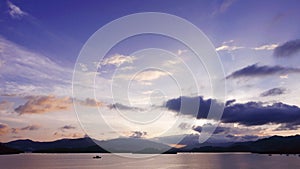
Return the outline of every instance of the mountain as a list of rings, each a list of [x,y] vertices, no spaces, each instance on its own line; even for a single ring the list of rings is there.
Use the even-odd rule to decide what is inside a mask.
[[[3,144],[8,147],[21,150],[25,152],[49,153],[105,153],[109,152],[122,153],[163,153],[172,148],[166,145],[143,139],[131,138],[121,138],[104,141],[100,141],[89,138],[80,138],[78,139],[64,139],[51,142],[37,142],[30,140],[17,140]]]
[[[232,143],[214,144],[201,144],[201,147],[188,146],[193,149],[187,149],[186,147],[181,149],[172,148],[167,145],[144,139],[130,138],[121,138],[103,141],[94,140],[90,138],[68,139],[64,139],[51,142],[37,142],[30,140],[18,140],[2,144],[0,144],[0,153],[4,152],[9,153],[9,152],[16,153],[24,151],[25,152],[54,153],[106,153],[110,152],[119,153],[166,153],[189,152],[248,152],[257,153],[280,154],[300,154],[300,135],[290,136],[286,137],[280,136],[274,136],[267,138],[261,139],[256,141]]]
[[[16,149],[10,148],[5,146],[4,144],[0,143],[0,155],[7,154],[15,154],[22,153],[22,151]]]
[[[191,151],[194,152],[249,152],[254,153],[275,154],[300,154],[300,135],[295,135],[297,136],[289,136],[285,137],[281,136],[274,136],[267,138],[261,139],[256,141],[244,142],[235,143],[230,146],[226,147],[222,147],[206,146],[192,149]]]
[[[109,151],[112,152],[118,152],[133,153],[140,152],[138,153],[148,152],[162,153],[170,149],[171,149],[171,147],[167,145],[144,139],[134,138],[117,138],[119,139],[114,139],[106,141],[97,141],[97,144]]]
[[[83,148],[92,146],[96,146],[96,145],[91,138],[85,137],[86,138],[72,139],[63,139],[51,142],[38,142],[27,139],[28,140],[19,140],[13,141],[6,143],[3,144],[6,146],[12,148],[21,150],[25,152],[31,152],[40,150],[53,149],[63,148],[70,149],[79,148]]]

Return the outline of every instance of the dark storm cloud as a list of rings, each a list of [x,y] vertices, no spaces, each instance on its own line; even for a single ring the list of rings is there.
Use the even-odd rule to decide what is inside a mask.
[[[273,96],[285,94],[286,93],[286,89],[284,88],[273,88],[271,89],[270,89],[260,94],[261,97]]]
[[[230,129],[229,127],[225,127],[220,126],[216,127],[216,129],[215,129],[213,134],[220,134],[229,133]],[[201,133],[203,127],[214,127],[212,124],[208,123],[209,124],[204,124],[204,126],[194,126],[193,129],[194,130],[200,133]]]
[[[250,77],[265,76],[277,74],[297,73],[300,73],[300,69],[299,68],[295,68],[278,66],[260,66],[257,64],[253,64],[241,69],[234,72],[226,77],[228,79],[233,78]]]
[[[214,102],[216,103],[217,101],[213,99],[209,99],[205,100],[201,96],[199,97],[181,97],[174,99],[168,100],[166,103],[166,107],[170,110],[180,112],[183,114],[188,115],[194,116],[200,119],[201,118],[206,118],[210,108],[210,107],[213,101]],[[180,110],[182,105],[180,104],[185,104],[185,108],[181,110]],[[193,105],[198,105],[198,107],[196,110]]]
[[[274,51],[273,55],[276,57],[288,57],[293,55],[299,52],[300,50],[300,39],[295,39],[297,40],[292,40],[285,43],[275,48]]]
[[[261,125],[268,124],[283,124],[296,125],[300,125],[300,108],[296,106],[288,105],[280,102],[269,105],[265,105],[259,102],[250,102],[246,103],[238,103],[227,106],[224,110],[223,115],[220,122],[227,123],[238,123],[247,126]],[[192,114],[187,111],[180,112],[183,114],[190,115],[199,119],[206,118],[209,110],[212,99],[205,100],[201,97],[199,97],[200,103],[198,114]],[[182,97],[178,98],[169,100],[166,105],[167,108],[174,111],[180,111],[180,101]],[[188,99],[195,99],[195,97]]]
[[[225,108],[222,119],[222,122],[227,123],[237,123],[242,124],[246,126],[258,125],[271,124],[269,123],[278,124],[300,124],[300,111],[299,107],[295,106],[288,105],[280,102],[279,103],[275,103],[271,105],[263,105],[262,103],[252,102],[247,102],[249,103],[241,104],[236,104]]]

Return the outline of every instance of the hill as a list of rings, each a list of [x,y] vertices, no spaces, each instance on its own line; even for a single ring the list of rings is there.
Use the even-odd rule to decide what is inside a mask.
[[[7,154],[16,154],[24,152],[16,149],[10,148],[5,146],[4,144],[0,143],[0,155]]]
[[[257,140],[258,141],[244,142],[234,143],[233,145],[226,147],[222,147],[206,146],[192,149],[191,151],[194,152],[249,152],[254,153],[275,154],[300,154],[300,135],[295,135],[297,136],[290,136],[286,137],[280,136],[273,136],[268,138]]]

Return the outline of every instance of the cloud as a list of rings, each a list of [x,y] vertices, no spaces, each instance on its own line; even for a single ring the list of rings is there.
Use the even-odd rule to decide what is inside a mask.
[[[272,75],[276,74],[283,75],[290,73],[300,73],[300,69],[298,68],[294,68],[278,66],[260,66],[257,64],[253,64],[236,71],[226,77],[228,79],[233,78],[250,77],[265,76]]]
[[[137,82],[143,85],[152,85],[151,81],[154,80],[161,78],[161,77],[170,75],[169,72],[165,72],[160,70],[150,69],[146,69],[148,70],[144,70],[136,74],[121,74],[113,77],[128,80],[132,80]]]
[[[251,49],[253,49],[258,51],[261,50],[274,50],[277,46],[278,48],[278,44],[266,44],[268,45],[264,45],[257,47]]]
[[[141,131],[132,131],[132,135],[131,133],[130,138],[141,138],[146,136],[147,134],[147,132]]]
[[[116,103],[108,105],[108,108],[111,109],[126,110],[140,111],[144,110],[142,108],[127,106],[120,103]]]
[[[181,97],[173,99],[168,100],[165,105],[169,110],[173,111],[180,112],[185,115],[189,115],[195,117],[199,118],[198,119],[202,118],[206,118],[208,114],[212,102],[213,102],[217,103],[217,101],[213,99],[206,99],[208,100],[202,99],[204,98],[200,96],[198,97],[189,97],[181,96]],[[185,104],[183,109],[181,111],[181,107],[183,103]],[[198,107],[195,112],[195,108],[198,104],[200,106]]]
[[[14,103],[13,102],[9,102],[5,100],[4,100],[0,102],[0,113],[5,112],[3,113],[10,112],[13,110]]]
[[[225,106],[228,106],[234,103],[235,102],[237,101],[234,99],[226,101]]]
[[[139,81],[150,81],[160,78],[160,77],[169,75],[168,73],[158,70],[148,70],[144,71],[140,73],[135,76],[134,80]]]
[[[221,122],[226,123],[238,123],[245,126],[251,126],[269,124],[283,124],[296,125],[300,125],[300,108],[296,106],[290,105],[285,104],[280,102],[269,105],[266,105],[260,102],[249,102],[247,103],[241,103],[231,104],[225,107],[222,118],[221,117]],[[189,111],[181,111],[182,114],[189,115],[198,119],[205,119],[210,108],[211,102],[216,100],[210,99],[204,100],[200,95],[198,98],[194,97],[180,97],[176,99],[171,99],[167,101],[166,106],[169,110],[180,112],[181,102],[182,99],[195,103],[195,101],[199,101],[200,105],[197,114],[192,113]]]
[[[136,58],[135,56],[127,56],[119,54],[115,54],[114,56],[109,57],[102,60],[101,65],[113,65],[117,67],[118,67],[124,63],[133,63],[133,61],[137,59]]]
[[[10,16],[14,19],[21,19],[22,17],[27,15],[27,13],[21,10],[20,7],[16,6],[16,5],[9,1],[7,1],[7,6],[8,4],[9,11],[8,11]]]
[[[81,133],[76,133],[78,132],[72,133],[66,133],[56,132],[52,135],[58,137],[59,138],[63,138],[61,137],[66,138],[82,138],[86,135],[85,134]]]
[[[30,125],[20,128],[11,128],[11,133],[16,134],[17,134],[21,131],[30,131],[39,130],[40,128],[40,126],[38,125]]]
[[[281,131],[290,130],[288,131],[293,130],[298,130],[300,127],[300,125],[288,124],[282,124],[277,128],[272,131]]]
[[[177,55],[180,56],[184,53],[188,52],[188,50],[179,50],[181,49],[177,50]]]
[[[20,115],[25,114],[40,114],[50,112],[63,111],[70,110],[72,106],[72,103],[70,97],[64,97],[46,96],[28,96],[27,99],[28,99],[26,103],[17,107],[15,110],[15,112],[19,113]]]
[[[225,127],[220,126],[216,127],[213,134],[225,134],[229,133],[230,129],[229,127]],[[212,125],[214,124],[208,123],[206,124],[205,124],[202,126],[194,126],[193,129],[194,130],[200,133],[201,133],[202,129],[204,126],[208,128],[212,127],[211,128],[215,127]],[[209,130],[207,131],[209,131],[213,130],[211,129]]]
[[[260,94],[261,97],[273,96],[285,94],[286,93],[286,89],[284,88],[273,88],[271,89],[270,89]]]
[[[93,107],[97,107],[105,105],[104,104],[104,103],[94,100],[96,99],[87,98],[84,100],[76,100],[80,105],[84,106]]]
[[[299,52],[300,50],[300,39],[295,39],[297,40],[293,40],[286,42],[283,44],[275,48],[274,51],[273,55],[276,57],[288,57],[293,55]]]
[[[192,128],[192,125],[188,123],[181,123],[177,126],[182,130],[188,130]]]
[[[30,126],[26,126],[22,128],[19,129],[22,130],[30,130],[28,131],[36,130],[40,129],[40,126],[38,125],[28,125]]]
[[[221,46],[216,48],[216,51],[234,51],[239,49],[243,49],[245,47],[235,46],[229,46],[225,44],[224,44]]]
[[[0,124],[0,135],[4,135],[8,133],[9,132],[9,128],[8,125],[1,123]]]
[[[71,125],[66,125],[59,128],[59,130],[62,130],[60,131],[65,132],[67,130],[72,130],[77,128]]]
[[[23,104],[14,109],[14,111],[20,114],[20,115],[25,114],[40,114],[44,113],[53,112],[67,111],[72,109],[73,104],[73,100],[69,97],[63,97],[57,96],[50,95],[46,96],[27,96],[23,97],[28,100]],[[93,107],[103,106],[104,104],[93,99],[87,98],[84,100],[75,99],[78,104],[82,106]]]
[[[280,75],[279,78],[284,79],[288,79],[289,78],[287,74],[283,75]]]
[[[281,102],[275,103],[271,105],[263,105],[262,103],[258,102],[247,102],[249,103],[240,104],[236,104],[225,108],[222,119],[223,124],[224,123],[238,123],[247,126],[261,125],[268,124],[291,124],[296,125],[300,124],[300,108],[296,106],[293,106],[282,103]]]
[[[15,94],[25,94],[29,95],[45,93],[56,93],[62,95],[66,93],[68,94],[71,93],[71,84],[72,70],[61,66],[51,60],[47,57],[38,53],[36,53],[5,39],[0,35],[0,58],[1,62],[0,71],[0,80],[6,83],[0,83],[0,93]]]
[[[218,4],[216,8],[213,12],[212,14],[215,15],[219,13],[223,13],[227,11],[232,5],[235,1],[236,0],[222,0],[220,4]]]

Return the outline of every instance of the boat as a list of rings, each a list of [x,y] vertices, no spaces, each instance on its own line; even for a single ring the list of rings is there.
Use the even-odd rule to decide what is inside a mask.
[[[94,156],[93,159],[101,159],[103,157],[101,157],[97,155],[98,156]]]

